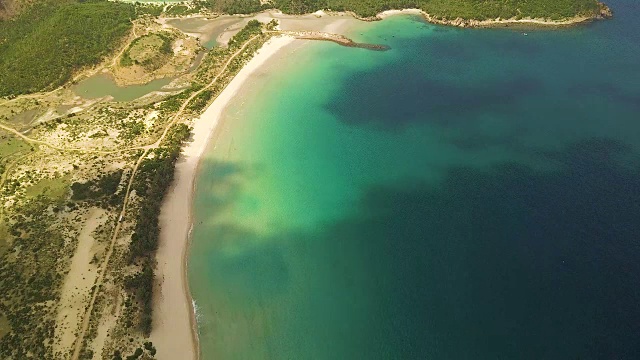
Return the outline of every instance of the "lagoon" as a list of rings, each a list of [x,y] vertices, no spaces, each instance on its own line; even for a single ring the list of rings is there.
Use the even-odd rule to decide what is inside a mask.
[[[154,80],[146,84],[139,85],[119,86],[115,83],[114,79],[104,74],[97,74],[79,82],[71,88],[74,93],[86,99],[92,99],[110,96],[116,101],[131,101],[155,91],[162,91],[163,87],[171,83],[174,78],[167,78]]]

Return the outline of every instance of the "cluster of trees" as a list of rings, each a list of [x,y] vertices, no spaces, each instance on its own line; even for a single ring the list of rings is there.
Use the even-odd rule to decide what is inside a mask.
[[[362,17],[371,17],[385,10],[409,8],[419,8],[436,17],[451,19],[458,18],[483,20],[496,18],[529,17],[559,19],[584,14],[592,14],[598,10],[598,4],[596,0],[274,0],[269,3],[261,4],[260,0],[209,0],[209,6],[214,10],[229,13],[251,13],[270,8],[277,8],[286,13],[295,14],[310,13],[318,10],[329,9],[335,11],[351,11]]]
[[[197,1],[193,1],[189,6],[181,4],[172,5],[167,8],[165,14],[168,16],[182,16],[196,13],[200,12],[203,7],[204,7],[204,3]]]
[[[165,145],[155,150],[153,158],[146,159],[140,166],[134,185],[136,192],[144,195],[145,199],[140,211],[130,249],[132,260],[148,255],[156,250],[159,231],[158,220],[162,200],[174,177],[174,166],[179,156],[182,143],[187,140],[190,135],[190,128],[184,124],[177,124],[172,127],[165,138]]]
[[[170,129],[162,147],[155,150],[154,158],[146,159],[141,165],[133,187],[138,194],[144,194],[145,199],[140,210],[130,246],[130,263],[137,263],[141,265],[141,271],[128,278],[125,282],[125,286],[141,306],[141,310],[138,323],[141,331],[147,336],[151,333],[152,320],[153,288],[155,261],[155,252],[158,246],[159,234],[159,217],[162,201],[174,177],[174,167],[180,153],[182,145],[191,134],[191,130],[186,124],[177,124]]]
[[[248,14],[257,12],[272,7],[268,4],[261,5],[260,0],[207,0],[206,5],[208,7],[214,11],[223,13],[234,14]]]
[[[70,79],[73,72],[83,67],[93,65],[101,61],[104,56],[114,51],[131,27],[131,19],[135,16],[134,5],[102,0],[44,0],[35,3],[14,19],[0,21],[0,88],[0,96],[11,96],[54,88],[63,84]]]
[[[164,3],[158,5],[151,3],[143,3],[135,2],[135,13],[137,17],[148,16],[153,17],[157,17],[161,15],[163,11],[164,7]]]
[[[55,324],[54,320],[55,306],[59,299],[58,290],[62,283],[63,277],[58,271],[63,263],[69,259],[69,254],[65,252],[65,238],[56,226],[56,216],[51,213],[50,209],[57,202],[42,195],[40,195],[20,205],[12,219],[10,231],[14,249],[19,249],[19,257],[13,250],[0,255],[0,316],[7,320],[10,330],[0,338],[0,359],[53,359],[51,342],[45,339],[53,339]]]
[[[165,114],[170,114],[178,111],[183,103],[193,92],[197,91],[203,87],[200,85],[193,84],[188,88],[177,94],[168,97],[161,102],[159,109]]]
[[[149,259],[144,259],[142,270],[130,276],[125,279],[125,288],[136,300],[141,307],[138,319],[138,328],[147,336],[151,333],[152,319],[153,295],[154,271],[154,263]]]
[[[211,90],[206,90],[204,91],[203,91],[191,100],[187,107],[190,111],[198,112],[204,109],[209,103],[213,95],[213,91]]]
[[[262,28],[263,24],[257,20],[250,20],[244,28],[235,35],[229,40],[228,45],[229,49],[235,49],[241,46],[248,40],[253,36],[258,35],[262,33]]]
[[[115,199],[114,195],[117,190],[121,180],[123,171],[121,170],[116,171],[105,174],[98,178],[83,182],[75,182],[71,185],[72,193],[71,199],[79,201],[93,199],[100,199],[106,196],[108,196]]]
[[[138,359],[143,356],[145,349],[152,358],[156,353],[156,349],[151,342],[145,342],[143,345],[144,349],[139,347],[135,349],[133,354],[126,357],[126,360],[134,360]],[[114,353],[112,360],[123,360],[121,351],[117,350]]]

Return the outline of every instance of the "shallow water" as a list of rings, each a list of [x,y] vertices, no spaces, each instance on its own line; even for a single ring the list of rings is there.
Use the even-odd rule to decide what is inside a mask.
[[[121,87],[116,84],[112,77],[102,74],[96,74],[78,83],[71,88],[74,93],[86,99],[91,99],[112,96],[114,101],[131,101],[155,91],[161,91],[163,87],[172,82],[173,78],[167,78],[154,80],[146,84],[125,86]]]
[[[181,18],[168,20],[168,24],[175,27],[184,32],[201,34],[201,45],[207,49],[211,49],[216,46],[220,45],[217,40],[220,35],[227,31],[228,28],[235,26],[241,28],[240,23],[244,21],[243,17],[235,16],[221,16],[217,18],[211,19],[199,17],[193,18]]]
[[[633,18],[640,5],[632,0],[613,0],[616,19],[557,31],[480,30],[458,29],[428,25],[414,17],[403,16],[361,26],[351,34],[356,41],[390,44],[392,51],[374,52],[318,42],[288,49],[235,100],[204,162],[197,182],[194,231],[189,266],[191,289],[198,306],[202,359],[631,359],[640,357],[640,245],[637,235],[640,231],[640,121],[640,25]]]

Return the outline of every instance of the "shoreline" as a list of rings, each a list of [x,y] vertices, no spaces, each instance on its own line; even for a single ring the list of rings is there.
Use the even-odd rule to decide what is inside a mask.
[[[605,3],[599,3],[600,8],[598,13],[591,16],[577,15],[573,17],[560,20],[551,20],[540,18],[523,18],[519,19],[515,18],[501,19],[502,18],[481,20],[457,18],[453,19],[443,19],[437,18],[426,12],[420,9],[415,8],[398,10],[389,10],[382,12],[371,18],[361,18],[353,14],[357,18],[364,21],[376,21],[383,20],[391,16],[404,14],[405,15],[417,15],[421,16],[428,22],[434,24],[467,28],[487,28],[517,26],[559,27],[576,25],[595,20],[611,18],[613,15],[610,8]]]
[[[188,250],[192,241],[193,219],[193,201],[195,194],[196,181],[201,160],[215,135],[224,111],[237,93],[253,75],[258,70],[274,55],[288,45],[294,42],[294,36],[276,36],[267,41],[199,117],[192,121],[192,139],[182,149],[181,155],[175,167],[175,176],[173,184],[163,201],[159,221],[161,230],[159,245],[156,255],[157,264],[153,318],[153,326],[150,339],[158,350],[157,359],[200,359],[199,332],[194,301],[189,288],[188,271]],[[310,15],[318,17],[341,15],[347,15],[359,21],[377,21],[396,15],[420,15],[429,23],[462,27],[496,27],[513,25],[558,27],[574,25],[599,18],[595,17],[577,17],[560,21],[549,21],[542,19],[499,19],[479,21],[475,20],[444,20],[432,18],[429,14],[419,9],[387,10],[371,18],[361,18],[352,13],[344,12],[338,13],[319,11]],[[325,26],[325,30],[336,31],[330,26]]]
[[[206,110],[192,122],[192,139],[183,149],[175,169],[175,180],[162,205],[159,221],[161,230],[158,250],[156,254],[157,265],[156,281],[163,285],[156,284],[153,318],[153,327],[150,339],[158,350],[157,359],[198,359],[200,354],[197,323],[193,300],[189,290],[188,275],[188,251],[191,240],[193,200],[196,180],[200,161],[214,135],[223,113],[238,91],[251,77],[258,70],[274,55],[286,46],[294,42],[293,38],[285,36],[271,38],[263,45],[254,56],[240,71]]]

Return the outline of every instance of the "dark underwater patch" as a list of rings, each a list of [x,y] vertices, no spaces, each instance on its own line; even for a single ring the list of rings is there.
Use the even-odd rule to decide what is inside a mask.
[[[278,308],[277,300],[292,288],[307,290],[297,303],[286,309],[278,309],[293,330],[285,335],[292,343],[309,341],[309,337],[332,344],[316,353],[318,359],[385,359],[392,358],[413,359],[574,359],[635,358],[640,356],[640,287],[640,243],[640,174],[638,166],[619,163],[631,149],[611,139],[592,139],[575,144],[548,156],[560,165],[559,171],[537,172],[522,165],[507,163],[485,169],[451,168],[441,185],[418,184],[409,188],[386,184],[366,190],[357,213],[334,223],[324,225],[312,233],[284,232],[254,241],[258,235],[229,227],[222,229],[228,237],[263,245],[219,266],[233,270],[235,279],[248,285],[244,296],[260,298],[259,303]],[[300,257],[295,264],[285,260],[293,255]],[[291,273],[297,273],[297,283],[293,288]]]
[[[370,125],[389,130],[399,129],[416,122],[433,122],[445,126],[454,125],[461,121],[473,121],[473,115],[489,111],[494,112],[509,111],[515,105],[527,97],[534,96],[542,91],[543,87],[541,81],[531,78],[521,78],[510,80],[499,80],[471,85],[463,82],[454,82],[426,79],[419,76],[409,77],[402,73],[402,69],[390,69],[390,71],[377,71],[365,74],[359,73],[343,83],[345,88],[341,91],[349,95],[343,98],[337,98],[326,105],[327,110],[339,119],[353,125]]]

